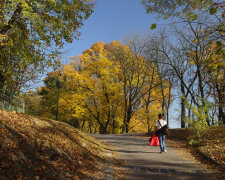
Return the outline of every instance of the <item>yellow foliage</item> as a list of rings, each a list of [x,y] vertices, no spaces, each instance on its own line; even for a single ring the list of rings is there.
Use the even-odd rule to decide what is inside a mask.
[[[94,44],[77,57],[72,57],[73,61],[63,67],[61,71],[61,77],[59,78],[59,71],[52,71],[45,80],[47,82],[52,82],[49,78],[60,79],[61,88],[60,92],[60,96],[58,108],[61,120],[68,121],[74,120],[87,122],[87,124],[83,126],[90,131],[90,129],[96,129],[97,132],[104,133],[120,133],[124,124],[125,104],[125,98],[127,98],[129,94],[125,95],[124,88],[130,88],[130,93],[134,93],[132,98],[140,98],[140,107],[136,110],[134,112],[129,123],[130,131],[137,132],[142,132],[148,130],[147,120],[150,120],[150,125],[153,129],[158,114],[161,108],[161,100],[162,96],[160,92],[160,87],[158,86],[160,78],[153,64],[141,56],[136,56],[128,46],[121,44],[121,41],[113,41],[109,44],[105,44],[102,42],[98,42]],[[54,97],[51,101],[56,101],[57,96],[59,89],[55,88],[54,90],[43,87],[49,94],[48,97]],[[151,103],[148,107],[148,114],[146,111],[147,96],[151,90]],[[165,97],[168,98],[168,90],[169,82],[163,81],[165,89]],[[48,107],[55,110],[56,110],[56,104]],[[136,94],[134,92],[138,90]],[[152,90],[151,88],[155,86]]]

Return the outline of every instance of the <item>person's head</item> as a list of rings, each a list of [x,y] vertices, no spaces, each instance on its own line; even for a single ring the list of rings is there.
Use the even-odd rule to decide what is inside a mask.
[[[161,119],[163,119],[164,115],[162,114],[158,114],[158,118]]]

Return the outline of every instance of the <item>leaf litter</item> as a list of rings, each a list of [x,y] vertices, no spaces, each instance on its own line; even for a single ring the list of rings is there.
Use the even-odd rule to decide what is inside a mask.
[[[168,141],[171,145],[180,151],[180,153],[185,154],[187,158],[194,160],[207,170],[206,172],[207,172],[209,179],[225,179],[225,130],[225,125],[220,125],[218,126],[212,126],[208,128],[205,132],[203,137],[199,139],[199,142],[197,146],[191,146],[188,142],[188,138],[190,135],[191,131],[187,128],[175,129],[171,129],[169,130]],[[210,160],[208,159],[213,159],[216,163],[217,164],[214,163]],[[203,153],[205,156],[201,155]],[[222,165],[224,168],[221,168]]]
[[[107,168],[109,160],[113,158],[110,154],[110,148],[103,144],[86,133],[72,127],[65,123],[43,118],[38,118],[23,114],[0,110],[0,179],[87,179],[104,179],[103,169]]]

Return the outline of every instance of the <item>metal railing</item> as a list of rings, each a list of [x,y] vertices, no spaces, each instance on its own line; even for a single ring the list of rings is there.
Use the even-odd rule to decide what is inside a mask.
[[[22,112],[23,114],[25,111],[25,101],[21,98],[17,96],[16,96],[11,92],[5,90],[1,90],[0,88],[0,109],[4,109],[10,111]]]

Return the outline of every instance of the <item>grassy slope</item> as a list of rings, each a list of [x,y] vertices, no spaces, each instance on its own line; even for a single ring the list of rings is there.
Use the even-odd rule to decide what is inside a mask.
[[[76,129],[64,123],[59,122],[47,119],[39,119],[23,114],[19,114],[11,112],[0,111],[0,179],[13,179],[22,177],[22,179],[60,179],[58,178],[83,179],[86,177],[91,177],[95,179],[97,177],[103,176],[101,168],[107,164],[108,159],[107,159],[105,146],[87,134]]]

